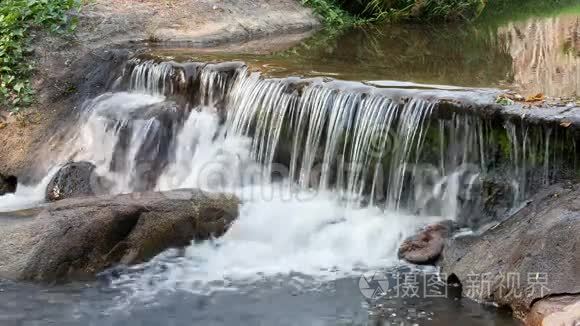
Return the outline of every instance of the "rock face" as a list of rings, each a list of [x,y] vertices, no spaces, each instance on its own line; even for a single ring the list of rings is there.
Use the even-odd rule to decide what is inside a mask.
[[[118,264],[134,264],[143,262],[169,248],[188,246],[192,240],[202,240],[223,234],[238,214],[239,201],[235,196],[223,194],[211,194],[196,190],[178,190],[162,193],[140,193],[112,196],[70,199],[51,204],[35,218],[0,229],[0,278],[48,282],[78,279],[89,279],[105,269]]]
[[[558,326],[562,325],[569,326],[576,326],[580,321],[580,296],[571,296],[565,295],[563,296],[549,297],[536,302],[533,306],[531,311],[526,318],[526,325],[531,326]]]
[[[17,178],[13,176],[4,176],[0,173],[0,196],[7,194],[16,192],[17,184]]]
[[[399,258],[418,265],[434,264],[439,258],[443,250],[445,239],[449,237],[455,228],[452,221],[445,221],[435,224],[429,225],[417,235],[407,239],[400,246],[398,254]]]
[[[75,162],[71,163],[68,163],[61,168],[50,181],[46,190],[46,200],[51,202],[69,198],[85,196],[90,196],[95,194],[94,188],[96,184],[96,177],[94,173],[96,168],[95,165],[89,162]]]
[[[516,316],[523,319],[529,312],[535,302],[545,297],[580,293],[580,189],[576,186],[564,186],[558,185],[546,189],[540,193],[521,210],[502,223],[484,232],[481,236],[460,238],[446,242],[440,263],[443,272],[452,279],[461,281],[464,295],[478,301],[491,302],[512,308]]]

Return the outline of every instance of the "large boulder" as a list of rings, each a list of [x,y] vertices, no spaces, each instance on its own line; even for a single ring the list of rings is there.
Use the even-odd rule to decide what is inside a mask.
[[[511,307],[517,317],[525,319],[534,303],[545,298],[567,294],[580,294],[580,187],[571,185],[558,185],[546,189],[533,198],[528,204],[508,219],[477,236],[465,237],[447,240],[440,261],[442,272],[447,274],[449,278],[462,284],[464,295],[481,302],[493,302],[503,306]]]
[[[64,199],[85,196],[91,196],[95,194],[96,175],[95,174],[95,165],[89,162],[70,162],[61,167],[57,173],[53,176],[48,185],[46,191],[46,200],[52,202]]]
[[[91,278],[101,271],[118,264],[130,265],[143,262],[169,248],[183,247],[189,245],[192,240],[203,240],[222,235],[237,216],[239,201],[234,195],[208,193],[197,190],[177,190],[163,193],[137,193],[124,195],[68,199],[51,204],[36,217],[0,229],[0,278],[49,282]]]
[[[17,184],[17,178],[13,176],[5,176],[1,174],[0,175],[0,196],[7,194],[16,192]]]

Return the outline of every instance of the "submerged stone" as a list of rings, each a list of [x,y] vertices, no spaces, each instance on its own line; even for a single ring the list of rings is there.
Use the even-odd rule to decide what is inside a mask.
[[[439,258],[443,250],[445,239],[449,237],[455,227],[452,221],[446,221],[434,224],[433,224],[426,227],[418,234],[405,240],[401,245],[398,252],[399,258],[411,263],[419,265],[426,265],[435,263]]]

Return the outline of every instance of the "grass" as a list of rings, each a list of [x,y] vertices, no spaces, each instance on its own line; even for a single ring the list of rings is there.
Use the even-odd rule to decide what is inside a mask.
[[[323,20],[327,25],[334,26],[340,26],[358,24],[364,24],[381,22],[418,21],[461,21],[470,20],[476,17],[481,13],[485,6],[487,0],[302,0],[302,3],[312,8]]]
[[[363,20],[350,13],[342,7],[338,2],[340,0],[301,0],[302,4],[312,8],[315,13],[320,16],[324,23],[328,26],[335,26],[333,27],[348,25],[353,25]]]
[[[46,29],[54,33],[65,33],[73,31],[77,23],[67,15],[68,11],[81,5],[81,1],[77,0],[0,0],[0,107],[7,108],[11,111],[17,111],[32,104],[34,100],[34,92],[29,79],[34,68],[30,61],[31,54],[30,43],[31,33],[36,29]]]
[[[478,20],[488,23],[493,22],[500,24],[507,21],[515,21],[527,19],[531,16],[538,17],[548,17],[561,14],[580,14],[580,3],[576,0],[489,0],[490,2]]]
[[[418,22],[422,23],[441,22],[460,22],[473,21],[480,18],[488,20],[508,17],[528,16],[534,13],[542,15],[565,7],[578,6],[578,0],[301,0],[304,4],[312,7],[327,25],[334,26],[387,22]]]
[[[408,21],[412,20],[421,21],[462,21],[471,20],[479,15],[486,5],[486,0],[367,0],[364,11],[360,14],[379,21],[399,21],[404,20]]]

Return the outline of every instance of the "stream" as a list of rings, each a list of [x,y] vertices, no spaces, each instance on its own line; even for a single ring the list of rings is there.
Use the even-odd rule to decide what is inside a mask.
[[[95,163],[99,175],[111,180],[110,193],[196,188],[211,192],[233,192],[242,199],[239,218],[222,238],[191,245],[183,250],[170,250],[141,265],[115,268],[98,275],[98,281],[49,286],[0,280],[0,325],[408,325],[521,325],[508,311],[462,298],[432,267],[411,266],[396,257],[400,242],[426,224],[452,219],[468,232],[495,221],[520,205],[538,188],[559,179],[559,171],[576,163],[566,147],[569,135],[559,130],[515,123],[493,123],[474,116],[441,112],[435,101],[448,95],[477,102],[494,101],[499,88],[515,89],[525,95],[541,93],[557,97],[577,97],[580,93],[580,8],[572,7],[544,17],[527,17],[505,23],[494,20],[469,27],[455,26],[440,28],[409,26],[347,31],[330,35],[321,33],[286,51],[269,54],[231,53],[152,47],[126,64],[109,90],[87,101],[79,109],[79,119],[67,132],[66,140],[53,154],[62,165],[70,158]],[[0,197],[0,226],[30,221],[35,212],[20,210],[43,206],[46,186],[56,171],[54,167],[35,185],[19,185],[16,193]],[[504,191],[490,202],[480,195],[492,184]]]

